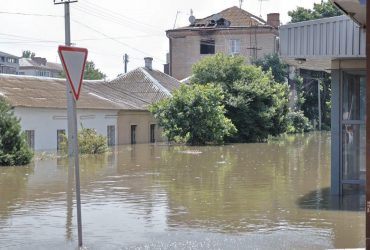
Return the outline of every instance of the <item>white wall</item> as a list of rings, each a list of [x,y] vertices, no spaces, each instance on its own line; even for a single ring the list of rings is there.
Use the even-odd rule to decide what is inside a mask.
[[[15,115],[21,118],[21,122],[22,130],[35,130],[35,150],[57,150],[57,129],[65,129],[67,134],[67,115],[66,110],[59,109],[39,108],[33,108],[15,107],[14,110]],[[118,143],[117,117],[118,111],[112,110],[84,110],[82,109],[77,112],[78,117],[77,120],[79,130],[82,124],[84,128],[92,128],[96,129],[98,133],[107,136],[107,126],[114,125],[116,129],[115,134],[116,135],[115,142]]]

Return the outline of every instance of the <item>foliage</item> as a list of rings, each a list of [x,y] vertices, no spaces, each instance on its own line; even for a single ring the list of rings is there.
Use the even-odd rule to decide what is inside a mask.
[[[94,62],[92,61],[87,61],[85,66],[84,77],[83,79],[86,80],[100,80],[106,78],[106,77],[107,76],[98,69],[94,67],[96,67]],[[62,78],[66,78],[65,72],[63,70],[60,74],[61,79]]]
[[[220,87],[217,87],[210,84],[204,85],[182,85],[179,89],[174,92],[172,97],[164,99],[152,105],[150,110],[158,121],[160,126],[163,127],[164,133],[170,141],[183,142],[193,145],[203,145],[207,143],[222,143],[225,136],[228,136],[236,132],[235,127],[229,119],[224,116],[225,109],[222,103],[224,98]]]
[[[10,105],[6,103],[3,99],[0,99],[0,166],[24,165],[30,163],[33,156],[33,152],[29,147],[25,139],[25,135],[21,132],[20,119],[16,118],[12,110]]]
[[[312,130],[312,127],[307,117],[305,117],[302,111],[291,111],[293,112],[289,112],[287,116],[288,124],[287,133],[300,133],[307,132]]]
[[[35,57],[35,53],[30,51],[31,50],[24,50],[26,51],[22,51],[22,58],[31,58]]]
[[[78,132],[78,136],[79,152],[82,154],[100,154],[108,151],[107,141],[106,137],[103,136],[98,134],[95,129],[87,128],[83,128]],[[62,151],[67,153],[68,151],[68,140],[66,135],[63,135],[63,139],[61,143],[61,149]]]
[[[321,106],[320,106],[322,117],[321,115],[322,121],[322,129],[330,130],[331,118],[331,77],[329,73],[324,73],[324,78],[316,80],[309,79],[305,80],[302,88],[304,93],[303,92],[303,96],[305,100],[301,108],[305,116],[310,120],[318,120],[318,83],[320,87],[320,94]]]
[[[270,54],[266,55],[262,58],[256,60],[252,63],[255,65],[262,68],[263,71],[267,72],[271,70],[272,74],[273,75],[276,82],[280,83],[284,83],[288,77],[288,65],[283,62],[276,53],[272,53],[274,54]]]
[[[342,15],[344,14],[329,1],[323,2],[322,0],[322,2],[318,4],[314,3],[313,10],[304,8],[302,7],[297,7],[296,10],[290,11],[289,10],[288,14],[291,18],[292,23],[304,21],[317,19]]]
[[[221,87],[225,96],[224,104],[227,111],[226,116],[231,119],[238,131],[235,136],[227,138],[231,141],[245,142],[256,141],[263,141],[267,139],[268,135],[276,135],[285,132],[287,126],[286,115],[288,111],[288,88],[287,84],[280,84],[274,81],[271,71],[267,72],[263,72],[260,68],[250,65],[245,65],[243,57],[234,57],[221,54],[216,54],[215,56],[205,57],[198,63],[193,66],[193,76],[191,80],[192,84],[200,84],[213,83]]]

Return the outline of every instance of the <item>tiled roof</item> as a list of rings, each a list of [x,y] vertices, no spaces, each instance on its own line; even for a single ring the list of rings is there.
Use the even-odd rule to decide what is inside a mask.
[[[58,108],[65,109],[66,107],[66,83],[65,79],[47,78],[26,76],[6,75],[0,75],[0,97],[5,97],[8,102],[13,106],[20,107]],[[127,101],[118,101],[110,97],[108,93],[113,93],[112,91],[102,95],[99,90],[95,90],[93,86],[99,83],[103,84],[103,81],[84,81],[84,86],[82,87],[80,97],[77,103],[77,108],[90,109],[104,109],[121,110],[131,109],[138,110],[142,109],[143,104],[135,99]]]
[[[132,95],[149,104],[158,101],[163,98],[171,95],[171,92],[180,86],[180,82],[174,78],[156,70],[150,70],[144,67],[142,68],[138,68],[123,75],[115,79],[109,83],[110,87],[118,91],[124,91]]]
[[[268,26],[266,21],[261,18],[254,15],[238,7],[234,6],[212,15],[201,19],[196,19],[194,24],[189,26],[176,29],[173,31],[179,30],[201,28],[234,28],[239,27],[262,26]],[[217,20],[222,20],[223,25],[217,24]]]
[[[33,60],[29,58],[20,58],[19,62],[20,68],[25,67],[41,69],[49,70],[62,71],[63,69],[61,64],[56,63],[46,62],[46,65],[44,65],[40,64]]]

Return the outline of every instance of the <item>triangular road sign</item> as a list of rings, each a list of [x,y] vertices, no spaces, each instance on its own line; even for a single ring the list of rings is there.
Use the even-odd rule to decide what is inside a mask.
[[[83,77],[86,62],[88,51],[86,48],[82,48],[63,46],[59,46],[58,51],[64,70],[66,74],[67,79],[71,87],[76,100],[80,99],[79,98]]]

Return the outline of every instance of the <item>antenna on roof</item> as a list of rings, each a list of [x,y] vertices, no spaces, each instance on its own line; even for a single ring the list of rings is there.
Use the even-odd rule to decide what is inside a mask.
[[[258,0],[260,3],[260,15],[258,15],[262,18],[261,12],[262,8],[262,2],[265,1],[270,1],[268,0]]]
[[[242,6],[244,0],[239,0],[239,7],[241,10]]]
[[[191,8],[190,13],[189,21],[191,25],[194,25],[196,20],[195,16],[193,15],[193,11]]]

